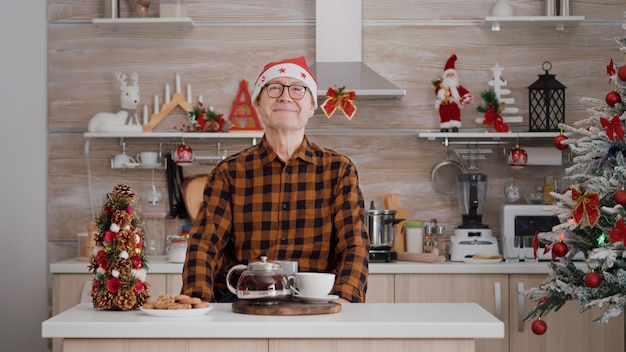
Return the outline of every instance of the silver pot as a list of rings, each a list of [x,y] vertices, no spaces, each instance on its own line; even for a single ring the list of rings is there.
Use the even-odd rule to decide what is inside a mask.
[[[396,225],[405,219],[395,219],[397,210],[387,210],[369,209],[367,212],[366,223],[370,240],[370,245],[372,249],[391,249],[394,244],[396,233]]]

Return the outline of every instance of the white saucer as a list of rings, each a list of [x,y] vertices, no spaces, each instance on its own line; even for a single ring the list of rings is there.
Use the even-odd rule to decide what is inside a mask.
[[[324,303],[329,302],[340,297],[337,295],[315,296],[308,296],[296,294],[294,296],[295,299],[300,300],[305,302],[316,303]]]

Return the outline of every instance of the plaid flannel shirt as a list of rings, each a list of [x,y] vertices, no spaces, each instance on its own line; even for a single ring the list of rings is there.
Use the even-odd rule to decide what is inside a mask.
[[[299,271],[335,272],[337,278],[332,293],[352,302],[364,302],[367,285],[369,257],[369,239],[364,221],[365,212],[363,195],[358,185],[358,176],[355,166],[347,157],[312,143],[305,137],[300,148],[289,162],[281,161],[263,136],[260,143],[225,159],[211,171],[205,188],[202,207],[194,221],[190,235],[187,257],[183,270],[183,287],[181,292],[208,301],[214,301],[227,293],[225,278],[228,271],[233,265],[254,262],[264,255],[270,260],[294,260],[299,262]]]

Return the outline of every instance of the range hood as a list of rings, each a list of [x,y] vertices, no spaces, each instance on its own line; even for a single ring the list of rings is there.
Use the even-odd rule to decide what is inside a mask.
[[[318,85],[317,96],[325,96],[329,87],[333,86],[342,87],[355,91],[357,98],[400,98],[407,94],[405,90],[398,87],[362,62],[362,25],[361,0],[316,0],[316,63],[310,67],[316,77]]]

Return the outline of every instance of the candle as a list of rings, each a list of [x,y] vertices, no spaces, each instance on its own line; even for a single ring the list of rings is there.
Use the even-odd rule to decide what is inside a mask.
[[[165,87],[165,103],[169,103],[170,101],[170,89],[169,84],[166,84]]]
[[[155,95],[154,98],[154,112],[156,115],[159,111],[159,99],[157,95]]]
[[[187,84],[187,102],[191,103],[192,101],[191,89],[191,85],[189,84]]]
[[[146,104],[143,104],[143,123],[144,125],[148,123],[149,119],[148,114],[148,108]]]
[[[176,93],[181,93],[180,78],[179,74],[176,74]]]
[[[203,103],[203,96],[201,95],[199,95],[198,100],[198,102]]]

